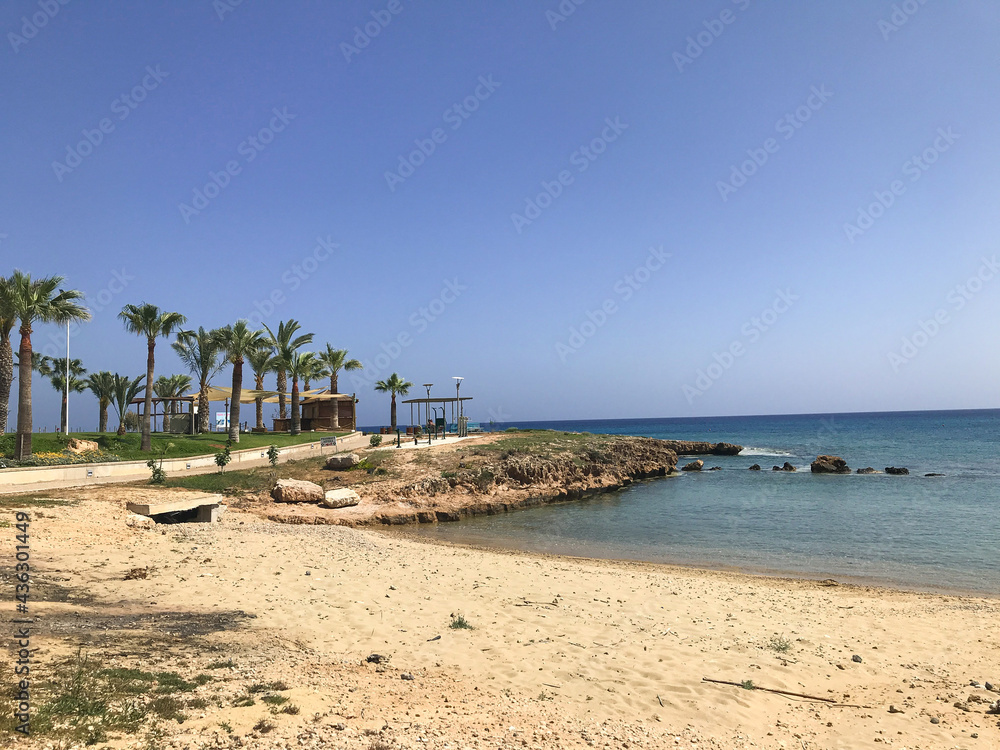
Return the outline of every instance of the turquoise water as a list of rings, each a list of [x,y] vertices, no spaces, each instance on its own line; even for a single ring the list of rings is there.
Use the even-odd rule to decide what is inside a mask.
[[[680,439],[736,442],[746,447],[738,457],[703,457],[707,466],[721,466],[722,470],[649,481],[590,499],[415,529],[415,533],[448,541],[581,556],[663,562],[865,582],[931,590],[971,591],[1000,596],[1000,410],[975,411],[519,423],[514,426]],[[808,465],[820,452],[842,456],[852,468],[906,466],[910,476],[867,475],[813,476]],[[800,468],[797,473],[771,472],[772,465],[788,461]],[[760,463],[764,472],[747,471],[752,463]],[[946,474],[942,477],[924,477],[929,471]]]

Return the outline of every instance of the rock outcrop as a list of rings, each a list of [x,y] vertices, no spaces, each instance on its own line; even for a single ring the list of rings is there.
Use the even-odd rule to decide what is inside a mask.
[[[861,468],[857,469],[857,474],[876,474],[881,473],[872,467],[867,467],[865,468]]]
[[[271,492],[271,496],[276,502],[293,503],[318,503],[324,501],[325,493],[322,487],[314,483],[302,480],[286,479],[279,479]]]
[[[100,450],[98,443],[91,441],[75,439],[69,439],[66,450],[71,453],[78,454],[86,452],[96,452]]]
[[[662,442],[671,450],[680,455],[721,455],[734,456],[739,454],[744,446],[726,443],[714,443],[695,441],[686,441],[666,440]]]
[[[759,464],[755,464],[750,467],[749,466],[749,470],[754,471],[760,471],[762,470],[760,465]]]
[[[704,461],[699,459],[691,462],[683,466],[681,470],[686,472],[697,471],[701,471],[704,466]]]
[[[843,474],[852,473],[845,460],[839,457],[826,455],[820,455],[811,465],[811,469],[812,473],[820,473]]]
[[[904,467],[885,467],[885,473],[891,475],[909,475],[909,470]]]
[[[125,522],[127,527],[141,529],[155,529],[156,524],[153,518],[132,513],[130,513],[126,518]]]
[[[775,471],[793,472],[797,471],[797,468],[788,462],[784,462],[783,466],[773,466],[772,470]]]
[[[354,453],[343,453],[330,456],[326,463],[325,468],[329,470],[345,470],[350,469],[360,463],[360,457]]]

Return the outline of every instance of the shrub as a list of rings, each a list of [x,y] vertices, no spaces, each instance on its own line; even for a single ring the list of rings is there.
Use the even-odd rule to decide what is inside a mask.
[[[278,461],[279,453],[278,449],[276,445],[271,445],[267,452],[267,456],[271,466],[276,468]]]
[[[452,615],[452,620],[449,627],[453,629],[474,629],[473,627],[466,619],[463,615],[459,614],[457,615]]]
[[[220,473],[224,472],[225,468],[231,461],[231,450],[229,445],[227,444],[223,450],[215,454],[215,463],[220,469]]]
[[[370,447],[377,447],[381,445],[382,441],[382,435],[378,434],[370,436]]]

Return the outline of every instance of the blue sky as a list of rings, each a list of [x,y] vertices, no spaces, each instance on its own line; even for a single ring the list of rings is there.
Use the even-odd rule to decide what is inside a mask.
[[[144,372],[145,346],[124,332],[115,315],[124,304],[145,301],[185,313],[193,326],[217,327],[249,315],[273,325],[288,317],[369,364],[364,380],[341,379],[341,390],[357,390],[361,424],[387,422],[389,398],[373,393],[369,382],[392,372],[451,394],[453,375],[464,375],[472,419],[516,420],[1000,407],[998,213],[1000,7],[985,0],[815,3],[711,2],[358,2],[194,0],[150,3],[12,0],[0,10],[3,178],[0,182],[1,268],[61,275],[87,294],[95,316],[73,339],[73,352],[92,371]],[[47,384],[36,383],[36,425],[58,422],[58,398]],[[97,407],[89,396],[75,396],[73,426],[95,427]],[[166,342],[160,343],[157,374],[181,370]],[[35,346],[57,345],[59,329],[40,327]]]

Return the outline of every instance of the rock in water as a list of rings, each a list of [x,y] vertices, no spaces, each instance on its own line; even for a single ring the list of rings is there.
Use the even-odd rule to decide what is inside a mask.
[[[701,471],[704,465],[703,461],[699,459],[691,462],[686,465],[682,467],[682,471]]]
[[[878,474],[878,471],[872,467],[862,468],[857,470],[857,474]]]
[[[337,454],[329,457],[324,468],[331,470],[346,470],[356,466],[360,461],[360,457],[356,454],[351,453]]]
[[[321,503],[324,507],[333,509],[356,506],[360,501],[360,497],[355,491],[346,488],[327,491],[324,499]]]
[[[846,462],[840,457],[825,455],[820,455],[811,465],[811,469],[812,473],[823,473],[844,474],[852,472]]]
[[[308,481],[289,479],[279,479],[270,494],[275,501],[289,503],[303,503],[307,502],[318,503],[325,500],[325,492],[321,486]]]
[[[742,446],[726,443],[718,443],[713,446],[712,453],[715,455],[730,455],[734,456],[739,454],[742,449]]]
[[[885,473],[891,475],[909,475],[909,470],[904,467],[885,467]]]
[[[761,467],[759,464],[755,464],[750,467],[749,466],[749,470],[754,471],[761,471]]]

